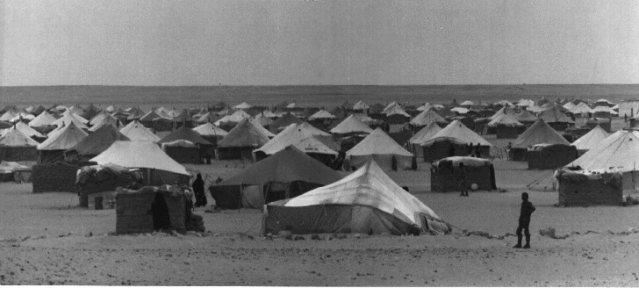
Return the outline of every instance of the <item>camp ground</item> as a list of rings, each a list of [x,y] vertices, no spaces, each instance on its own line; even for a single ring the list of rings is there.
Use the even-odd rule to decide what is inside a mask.
[[[81,228],[83,241],[93,241],[88,232],[109,239],[106,245],[143,238],[152,243],[185,239],[203,248],[205,238],[222,247],[241,247],[248,245],[260,251],[269,245],[342,249],[346,246],[385,250],[398,245],[421,247],[497,247],[510,246],[521,192],[529,192],[538,210],[534,226],[556,228],[563,236],[573,232],[602,231],[627,231],[628,217],[634,217],[638,179],[635,152],[639,137],[630,122],[610,112],[608,121],[613,133],[593,124],[596,118],[574,117],[570,105],[524,99],[520,101],[480,101],[438,102],[358,101],[339,107],[313,107],[301,101],[287,101],[285,106],[241,101],[196,107],[103,105],[57,105],[30,117],[14,118],[27,110],[3,111],[8,121],[0,123],[0,189],[10,189],[0,207],[31,224],[7,228],[21,238],[52,230],[73,234],[58,241],[75,238]],[[192,184],[198,173],[203,177],[207,206],[192,208]],[[535,232],[532,239],[543,249],[554,249],[557,240]],[[52,219],[35,221],[34,210]],[[459,198],[462,182],[471,196]],[[576,234],[569,234],[579,241],[587,241]]]

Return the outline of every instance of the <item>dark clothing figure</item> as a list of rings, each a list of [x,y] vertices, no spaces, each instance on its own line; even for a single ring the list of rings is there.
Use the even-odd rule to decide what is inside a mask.
[[[459,163],[459,176],[458,178],[461,192],[460,196],[469,196],[468,190],[467,177],[467,173],[465,167],[463,163]]]
[[[448,150],[448,157],[456,156],[455,155],[455,149],[454,145],[451,145]]]
[[[200,173],[198,173],[197,176],[192,185],[193,191],[195,195],[196,201],[194,206],[197,207],[203,207],[207,205],[207,201],[205,193],[204,182]]]
[[[480,142],[479,144],[478,142],[475,148],[475,157],[480,158],[481,156]]]
[[[520,215],[519,220],[519,224],[516,233],[518,237],[518,241],[516,246],[513,248],[522,248],[521,243],[522,241],[522,230],[526,238],[526,244],[523,248],[530,248],[530,237],[529,226],[532,214],[536,209],[531,202],[528,201],[528,193],[524,192],[522,195],[522,199],[523,201],[521,205]]]

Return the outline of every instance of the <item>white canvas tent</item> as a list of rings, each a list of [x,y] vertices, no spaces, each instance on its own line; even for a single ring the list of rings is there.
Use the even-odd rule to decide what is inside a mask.
[[[131,122],[121,129],[120,128],[120,132],[132,141],[140,141],[159,142],[160,138],[151,131],[136,120]]]
[[[106,150],[89,161],[96,162],[101,165],[113,164],[129,168],[139,168],[156,169],[183,175],[190,175],[187,171],[185,167],[178,163],[167,155],[159,146],[154,143],[145,141],[116,141]]]
[[[614,133],[589,150],[584,154],[565,167],[578,166],[585,170],[596,171],[617,171],[623,173],[623,177],[624,189],[636,189],[639,178],[637,174],[637,170],[639,166],[639,132],[634,132],[621,130]]]
[[[365,124],[361,121],[354,115],[350,115],[336,126],[330,130],[331,133],[336,134],[360,134],[364,133],[366,134],[374,132],[369,126]]]
[[[412,195],[404,190],[382,171],[375,161],[370,161],[359,169],[341,180],[313,190],[291,199],[266,204],[264,228],[265,233],[275,233],[293,228],[291,232],[297,234],[320,233],[353,233],[402,235],[409,234],[418,234],[426,232],[437,234],[449,233],[451,229],[449,225],[441,220],[429,207]]]
[[[578,139],[571,144],[581,151],[587,151],[601,143],[603,140],[610,136],[610,134],[598,125],[587,133]]]
[[[418,126],[426,126],[433,122],[442,123],[447,123],[446,119],[445,119],[435,112],[434,109],[428,109],[423,111],[416,116],[409,122],[411,125]]]
[[[392,169],[392,158],[395,157],[398,169],[411,167],[412,159],[414,155],[395,142],[392,138],[382,131],[381,128],[378,128],[371,133],[346,153],[346,157],[349,157],[351,165],[356,167],[360,167],[373,158],[383,169],[388,170]]]

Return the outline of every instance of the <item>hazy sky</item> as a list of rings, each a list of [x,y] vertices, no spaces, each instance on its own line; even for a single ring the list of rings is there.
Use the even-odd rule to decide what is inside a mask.
[[[218,85],[376,84],[479,84],[564,83],[639,83],[639,1],[405,1],[216,1],[58,0],[46,1],[0,0],[0,85]]]

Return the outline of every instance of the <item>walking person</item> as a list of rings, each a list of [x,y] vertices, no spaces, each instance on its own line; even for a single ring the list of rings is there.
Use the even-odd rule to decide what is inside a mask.
[[[194,180],[192,185],[193,191],[195,195],[196,201],[194,205],[196,207],[203,207],[207,205],[207,201],[206,196],[204,190],[204,181],[203,181],[201,173],[198,173],[196,179]]]
[[[518,237],[518,241],[514,248],[522,248],[521,243],[522,241],[522,229],[526,237],[526,243],[523,248],[530,248],[530,237],[529,226],[531,218],[531,215],[536,209],[531,202],[528,201],[529,198],[528,193],[524,192],[522,195],[522,201],[519,220],[519,225],[516,231],[517,237]]]
[[[464,196],[468,197],[469,196],[467,184],[467,174],[464,163],[460,163],[459,166],[459,176],[458,178],[461,192],[460,196]]]

